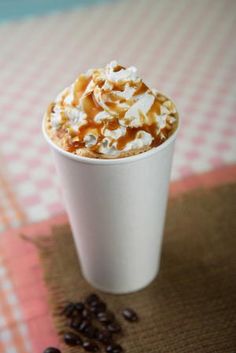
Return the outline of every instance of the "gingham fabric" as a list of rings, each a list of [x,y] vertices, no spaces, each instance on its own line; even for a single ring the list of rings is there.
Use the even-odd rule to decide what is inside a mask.
[[[176,0],[129,0],[92,6],[53,15],[6,23],[0,26],[0,109],[1,113],[0,136],[0,155],[1,165],[0,188],[1,230],[48,218],[62,211],[63,207],[57,180],[48,147],[41,136],[41,121],[43,113],[51,99],[63,88],[72,82],[78,74],[91,67],[103,66],[114,58],[125,66],[135,65],[147,83],[170,96],[176,101],[182,121],[181,131],[177,142],[173,168],[172,179],[180,179],[185,176],[209,170],[236,161],[236,100],[236,48],[235,44],[236,28],[236,2],[232,0]]]

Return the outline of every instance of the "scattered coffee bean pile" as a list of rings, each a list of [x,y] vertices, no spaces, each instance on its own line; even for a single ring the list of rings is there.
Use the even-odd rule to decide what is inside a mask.
[[[116,339],[122,332],[122,328],[114,314],[107,308],[107,304],[96,294],[93,293],[87,296],[84,302],[69,303],[63,308],[62,315],[68,319],[68,329],[64,334],[63,339],[65,344],[69,346],[80,346],[84,351],[91,352],[121,353],[123,350],[122,346],[116,343]],[[125,319],[130,322],[134,322],[138,321],[138,317],[136,313],[133,309],[127,308],[123,310],[122,314]],[[59,349],[53,347],[49,347],[42,353],[61,353]]]

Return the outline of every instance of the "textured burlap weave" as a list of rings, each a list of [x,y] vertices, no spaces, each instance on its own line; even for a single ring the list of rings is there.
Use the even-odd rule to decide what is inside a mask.
[[[139,314],[141,319],[139,323],[128,324],[119,316],[124,328],[124,336],[119,340],[128,353],[236,353],[236,347],[236,211],[235,207],[236,199],[236,186],[232,184],[223,186],[207,191],[198,190],[174,199],[169,203],[164,242],[161,270],[155,281],[146,289],[134,294],[119,296],[100,293],[102,298],[106,301],[111,309],[118,314],[123,307],[133,307]],[[61,305],[69,300],[76,301],[93,290],[81,276],[69,225],[52,229],[53,236],[47,245],[40,247],[40,253],[45,274],[45,279],[49,290],[55,325],[59,333],[63,332],[65,323],[58,313]],[[80,348],[65,348],[63,352],[83,352]]]

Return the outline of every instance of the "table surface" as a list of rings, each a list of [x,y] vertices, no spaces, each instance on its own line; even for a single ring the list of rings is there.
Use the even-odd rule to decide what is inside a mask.
[[[46,15],[3,22],[0,26],[0,108],[2,112],[0,130],[0,239],[7,239],[8,230],[50,218],[64,211],[58,182],[48,148],[41,134],[41,120],[47,105],[61,89],[70,84],[78,74],[91,67],[99,67],[114,59],[126,66],[135,65],[147,83],[172,97],[178,106],[181,118],[181,128],[177,142],[172,173],[172,180],[177,181],[236,162],[236,48],[234,44],[236,33],[236,2],[232,0],[202,0],[198,1],[178,0],[174,2],[170,0],[128,0],[101,3]],[[0,353],[40,353],[39,349],[33,349],[29,336],[29,321],[37,334],[39,325],[43,326],[37,313],[37,299],[32,305],[29,317],[20,304],[23,295],[25,303],[29,301],[33,291],[29,289],[32,278],[32,272],[26,279],[29,295],[24,294],[23,278],[12,279],[11,269],[4,257],[4,251],[0,249]],[[24,249],[19,268],[25,271],[24,260],[34,268],[35,263]],[[45,300],[46,294],[41,290],[40,294]],[[41,312],[46,310],[46,306],[41,306]],[[13,252],[17,255],[18,248]]]

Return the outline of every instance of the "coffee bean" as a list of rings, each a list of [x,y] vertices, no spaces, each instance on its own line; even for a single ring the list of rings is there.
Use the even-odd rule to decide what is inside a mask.
[[[97,317],[99,321],[100,322],[105,325],[110,324],[112,321],[113,323],[114,318],[114,314],[110,312],[102,312],[98,314]]]
[[[94,313],[95,313],[95,315],[99,314],[101,312],[105,312],[106,310],[106,304],[104,302],[100,302],[95,304],[91,306],[90,307],[90,311]]]
[[[91,325],[89,326],[87,326],[84,330],[83,332],[86,337],[95,339],[97,337],[98,333],[98,329],[95,327]]]
[[[60,353],[62,352],[58,349],[53,347],[49,347],[45,349],[43,353]]]
[[[68,303],[64,308],[62,312],[62,315],[64,315],[68,318],[70,318],[74,315],[76,308],[75,310],[75,306],[74,303]]]
[[[122,313],[124,318],[128,321],[133,322],[138,321],[138,317],[136,313],[133,309],[127,308],[128,309],[124,309]]]
[[[91,352],[98,352],[99,350],[99,346],[95,343],[87,341],[83,343],[83,347],[86,351]]]
[[[64,341],[67,345],[71,346],[75,346],[82,345],[82,340],[78,335],[71,332],[69,332],[64,334]]]
[[[80,325],[79,327],[79,331],[81,332],[85,332],[85,329],[90,326],[90,321],[86,320],[83,320]]]
[[[92,293],[93,294],[88,295],[86,299],[86,302],[88,306],[93,306],[95,304],[100,302],[100,300],[98,296],[96,294]]]
[[[121,331],[122,330],[120,325],[116,322],[114,322],[110,323],[107,327],[108,331],[110,331],[112,333],[120,333]]]
[[[91,319],[92,317],[90,312],[86,309],[84,309],[81,314],[84,319]]]
[[[112,344],[111,344],[106,347],[106,352],[109,353],[119,353],[123,352],[123,348],[118,344],[114,344],[116,343]]]
[[[112,333],[106,330],[103,330],[99,332],[97,336],[97,339],[101,342],[105,344],[110,344],[112,339]]]
[[[85,308],[85,307],[84,303],[80,302],[78,302],[74,304],[75,307],[78,312],[81,313]]]
[[[74,319],[73,317],[70,323],[70,327],[75,330],[79,330],[80,326],[82,322],[82,320],[80,318],[76,317]]]

